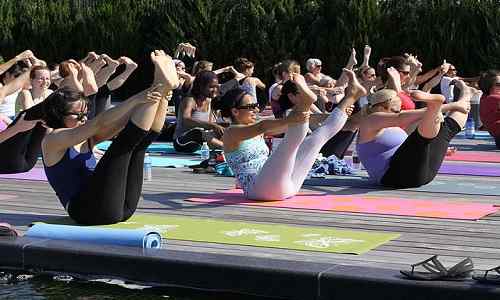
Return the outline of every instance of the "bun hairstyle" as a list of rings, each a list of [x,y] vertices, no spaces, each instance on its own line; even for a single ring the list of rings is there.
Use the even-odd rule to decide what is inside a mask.
[[[392,56],[394,57],[382,58],[381,61],[378,63],[376,73],[379,74],[384,84],[385,83],[386,83],[389,77],[387,70],[388,68],[393,67],[397,70],[401,70],[404,66],[408,65],[407,60],[405,57],[401,56]]]
[[[232,113],[231,109],[240,106],[243,98],[246,95],[250,95],[248,92],[240,88],[236,88],[228,91],[220,98],[216,101],[216,105],[214,106],[214,110],[218,110],[221,112],[221,116],[225,118],[232,118]]]
[[[64,118],[70,109],[71,105],[75,102],[82,101],[86,102],[87,107],[90,111],[90,107],[88,107],[88,101],[84,94],[80,92],[70,89],[66,88],[62,88],[55,91],[44,100],[43,109],[44,116],[43,118],[48,127],[55,129],[60,128],[66,127],[64,123]]]
[[[496,77],[500,75],[500,70],[491,69],[481,73],[478,84],[481,90],[486,97],[490,94],[491,89],[495,83],[496,81]]]

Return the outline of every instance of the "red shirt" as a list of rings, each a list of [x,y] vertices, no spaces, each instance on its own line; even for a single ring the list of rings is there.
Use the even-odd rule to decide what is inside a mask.
[[[491,135],[495,137],[500,137],[500,95],[494,94],[487,96],[483,96],[480,101],[480,118],[483,124]]]
[[[401,101],[401,110],[413,110],[416,108],[415,104],[408,93],[404,91],[400,91],[398,95],[400,97]]]

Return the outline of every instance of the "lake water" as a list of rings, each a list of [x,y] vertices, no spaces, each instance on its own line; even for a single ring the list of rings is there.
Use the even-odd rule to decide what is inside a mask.
[[[181,289],[171,289],[152,287],[148,287],[132,284],[126,284],[122,281],[118,280],[80,280],[64,275],[55,276],[49,275],[15,275],[8,271],[0,272],[0,299],[27,300],[38,299],[63,300],[110,300],[114,299],[127,300],[131,299],[152,300],[160,299],[165,300],[243,300],[270,300],[265,298],[259,298],[248,296],[224,294],[219,294]]]

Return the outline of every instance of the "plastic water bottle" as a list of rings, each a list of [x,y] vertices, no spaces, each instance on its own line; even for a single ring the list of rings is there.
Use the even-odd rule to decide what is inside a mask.
[[[475,131],[475,123],[473,118],[471,117],[469,117],[466,122],[465,129],[465,137],[469,139],[474,139]]]
[[[359,171],[361,168],[361,163],[358,155],[357,152],[356,148],[354,148],[352,154],[352,167],[354,171]]]
[[[210,149],[207,143],[208,142],[203,142],[203,144],[200,150],[201,154],[200,153],[200,158],[202,161],[206,160],[210,158]]]
[[[145,154],[144,163],[144,180],[147,181],[151,181],[152,179],[152,160],[148,153]]]

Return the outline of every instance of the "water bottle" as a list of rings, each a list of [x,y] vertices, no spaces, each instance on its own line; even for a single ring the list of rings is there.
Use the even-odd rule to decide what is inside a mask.
[[[352,154],[352,167],[354,171],[357,171],[361,169],[361,163],[358,155],[357,152],[356,148],[354,148]]]
[[[206,160],[210,158],[210,149],[207,143],[208,142],[203,142],[203,144],[200,150],[200,158],[202,161]]]
[[[151,181],[152,179],[152,160],[148,153],[145,154],[144,163],[144,180],[147,181]]]
[[[474,120],[470,115],[466,122],[465,129],[465,137],[469,139],[474,139],[475,131],[475,125]]]

